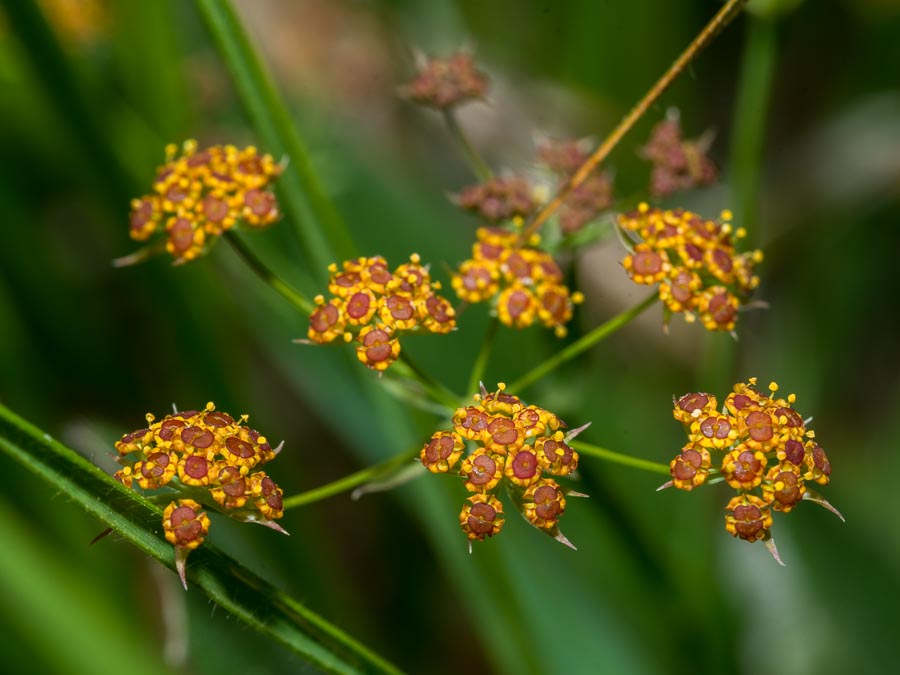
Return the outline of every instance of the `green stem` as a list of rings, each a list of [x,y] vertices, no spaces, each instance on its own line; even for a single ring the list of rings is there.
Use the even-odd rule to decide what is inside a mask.
[[[302,312],[307,315],[311,314],[314,309],[314,305],[304,295],[281,279],[258,257],[245,244],[233,231],[227,231],[224,236],[231,246],[245,263],[268,285]]]
[[[608,449],[578,440],[574,440],[569,443],[575,450],[583,455],[587,455],[622,465],[628,466],[657,474],[670,475],[670,470],[668,465],[638,458],[612,451]]]
[[[626,325],[655,303],[659,295],[655,292],[639,304],[623,312],[597,327],[551,357],[509,385],[508,390],[512,392],[518,393],[551,372],[556,368],[574,358]]]
[[[435,401],[454,409],[458,407],[459,397],[447,388],[446,386],[435,380],[414,363],[406,352],[401,352],[398,361],[398,365],[407,370],[408,374],[415,378],[428,392]]]
[[[471,395],[475,393],[483,377],[499,326],[499,321],[496,317],[492,317],[489,324],[479,352],[474,363],[468,382],[466,391],[466,395]]]
[[[443,113],[446,125],[451,136],[460,148],[477,178],[482,181],[486,181],[492,176],[493,172],[489,166],[471,144],[461,127],[455,113],[452,109],[446,109]]]
[[[344,222],[320,183],[312,167],[307,149],[299,134],[288,109],[260,58],[254,49],[229,0],[194,0],[230,74],[239,97],[268,152],[289,157],[289,162],[278,184],[284,210],[292,222],[313,264],[321,275],[336,256],[346,260],[354,256],[354,245]]]
[[[287,510],[323,500],[347,491],[374,480],[387,474],[407,464],[419,454],[421,450],[417,449],[397,456],[375,465],[368,467],[332,482],[310,490],[283,499],[283,508]]]

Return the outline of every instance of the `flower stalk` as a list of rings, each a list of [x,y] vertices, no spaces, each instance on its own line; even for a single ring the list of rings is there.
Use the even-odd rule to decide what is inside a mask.
[[[574,358],[626,325],[655,303],[658,297],[655,292],[637,305],[623,312],[597,327],[540,364],[511,384],[510,389],[516,391],[521,391],[544,377],[558,367]]]
[[[520,235],[520,242],[526,242],[531,235],[536,232],[565,201],[570,194],[581,185],[596,168],[602,163],[621,140],[682,72],[703,48],[707,46],[718,33],[723,28],[735,17],[747,0],[729,0],[725,4],[645,95],[613,130],[593,153],[534,217]]]

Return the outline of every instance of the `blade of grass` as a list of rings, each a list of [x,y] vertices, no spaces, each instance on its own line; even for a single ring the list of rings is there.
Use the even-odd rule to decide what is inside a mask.
[[[319,276],[324,275],[326,266],[337,259],[353,258],[355,248],[345,224],[314,173],[306,147],[291,118],[290,113],[259,56],[255,51],[229,0],[196,0],[197,7],[230,74],[242,104],[268,152],[276,156],[284,155],[290,160],[278,187],[284,211],[292,222]]]
[[[338,628],[279,590],[236,561],[209,545],[205,544],[191,555],[188,576],[193,586],[202,589],[210,599],[240,620],[288,648],[325,671],[337,673],[396,673],[400,671]],[[75,452],[59,443],[0,404],[0,450],[59,490],[146,553],[174,569],[173,548],[159,535],[161,510],[139,495],[130,491]]]

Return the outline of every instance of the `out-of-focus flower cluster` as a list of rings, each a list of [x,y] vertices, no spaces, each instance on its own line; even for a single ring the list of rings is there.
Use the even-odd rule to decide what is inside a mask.
[[[669,313],[682,313],[690,323],[698,316],[706,329],[713,331],[733,331],[740,305],[760,283],[753,271],[754,265],[762,261],[762,252],[758,250],[737,254],[734,242],[747,234],[741,227],[735,231],[730,223],[731,212],[723,212],[721,221],[705,219],[694,213],[682,209],[664,210],[641,203],[637,210],[619,216],[618,225],[634,245],[633,251],[624,257],[623,264],[629,276],[636,284],[659,284],[659,295]]]
[[[520,512],[535,527],[568,544],[558,529],[558,522],[566,507],[566,491],[550,476],[566,476],[576,470],[579,455],[568,445],[563,430],[566,426],[555,414],[533,405],[527,405],[517,397],[507,393],[502,382],[497,391],[489,393],[482,388],[482,394],[474,396],[474,405],[458,408],[452,418],[452,429],[435,433],[422,449],[419,460],[432,473],[449,473],[461,462],[460,474],[465,480],[465,487],[471,493],[459,516],[460,525],[470,540],[483,540],[498,533],[504,524],[503,506],[497,494],[501,486],[505,486]]]
[[[789,512],[803,499],[815,501],[838,513],[828,503],[808,487],[808,483],[829,484],[832,465],[801,415],[793,408],[797,396],[791,394],[785,398],[777,397],[778,386],[774,382],[769,385],[770,394],[766,395],[756,388],[756,377],[736,385],[720,409],[714,396],[704,393],[689,393],[674,401],[674,418],[683,424],[689,441],[670,463],[672,482],[667,484],[688,492],[705,483],[724,481],[738,492],[726,507],[726,529],[734,536],[748,541],[769,540],[773,511]]]
[[[581,184],[572,191],[557,211],[561,230],[565,234],[572,234],[594,219],[603,211],[611,208],[613,196],[613,183],[612,176],[606,172],[590,174]],[[572,140],[557,142],[547,140],[538,145],[538,154],[542,163],[557,176],[556,189],[562,187],[590,156],[590,144],[584,140]]]
[[[330,266],[329,292],[333,295],[328,301],[321,295],[314,298],[317,306],[311,314],[307,335],[310,341],[321,344],[329,343],[339,338],[346,342],[357,339],[357,358],[370,369],[383,371],[398,359],[401,349],[398,336],[401,332],[419,330],[443,334],[452,330],[456,327],[455,311],[448,301],[436,292],[441,288],[440,282],[432,281],[428,268],[422,265],[418,254],[412,254],[409,261],[391,271],[385,259],[379,256],[347,260],[339,268],[334,264]]]
[[[184,584],[184,562],[189,552],[200,546],[208,533],[210,521],[203,508],[211,507],[237,520],[258,523],[283,531],[273,522],[283,516],[282,491],[260,467],[275,458],[281,446],[273,449],[265,437],[254,429],[245,426],[246,415],[236,420],[225,412],[216,411],[213,403],[208,403],[204,410],[174,413],[157,422],[151,414],[147,415],[148,426],[124,435],[115,445],[118,455],[117,461],[124,466],[113,476],[129,488],[139,487],[149,491],[167,488],[176,497],[164,510],[163,525],[166,539],[175,546],[179,573]]]
[[[419,104],[442,110],[447,109],[469,100],[483,98],[488,88],[488,78],[475,68],[473,56],[466,51],[460,51],[445,59],[420,57],[419,72],[412,81],[401,87],[401,95]]]
[[[197,141],[189,140],[184,143],[180,155],[175,144],[166,147],[166,163],[158,169],[151,193],[131,202],[130,235],[134,240],[145,241],[158,232],[165,233],[165,247],[178,264],[190,261],[202,254],[222,233],[233,228],[239,221],[253,228],[264,228],[280,218],[278,204],[269,184],[283,171],[269,154],[260,155],[254,146],[239,149],[231,145],[217,145],[198,152]]]
[[[641,155],[652,163],[650,186],[650,193],[657,197],[665,197],[677,192],[707,185],[715,182],[717,178],[716,166],[706,154],[708,142],[705,138],[689,141],[683,140],[680,122],[676,119],[666,119],[654,126],[647,144],[641,149]]]
[[[524,219],[533,213],[537,205],[534,196],[534,188],[526,178],[515,175],[494,176],[484,182],[472,185],[463,189],[457,197],[457,202],[460,207],[476,214],[484,220],[495,224],[514,219]]]
[[[533,246],[519,246],[518,232],[494,227],[485,227],[478,230],[472,258],[462,262],[452,280],[452,285],[458,296],[465,302],[474,303],[492,301],[499,319],[505,325],[520,329],[539,323],[554,330],[560,338],[566,334],[566,325],[573,316],[573,304],[583,302],[583,295],[579,292],[571,293],[564,283],[561,270],[549,254]],[[537,244],[539,239],[535,236],[530,243]]]

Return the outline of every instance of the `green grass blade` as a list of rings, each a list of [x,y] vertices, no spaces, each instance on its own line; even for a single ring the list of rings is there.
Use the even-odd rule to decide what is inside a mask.
[[[399,673],[396,668],[343,632],[273,586],[233,559],[205,543],[201,548],[191,554],[187,572],[193,588],[202,589],[208,597],[237,618],[280,643],[325,671],[336,673]],[[161,511],[140,495],[130,491],[88,461],[0,404],[0,450],[45,480],[145,552],[169,567],[174,568],[173,548],[159,535]]]
[[[295,126],[285,103],[275,87],[261,60],[254,50],[229,0],[196,0],[197,5],[230,74],[241,101],[264,145],[264,150],[276,156],[285,155],[290,159],[286,171],[278,182],[283,209],[295,226],[312,264],[316,265],[321,276],[330,262],[353,257],[355,248],[345,225],[332,202],[325,193],[311,166],[307,150]]]

